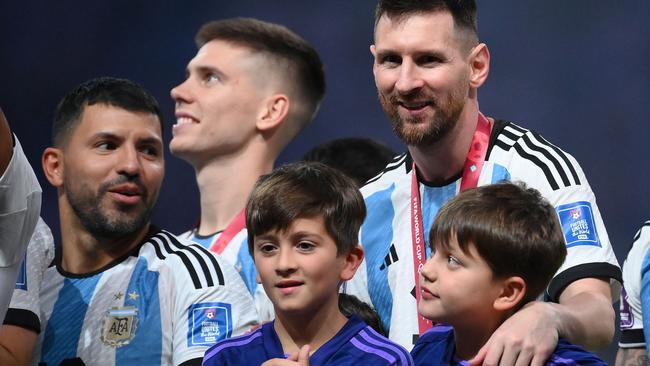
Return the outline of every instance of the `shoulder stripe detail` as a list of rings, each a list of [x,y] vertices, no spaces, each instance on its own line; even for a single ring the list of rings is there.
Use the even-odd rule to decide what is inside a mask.
[[[394,170],[400,167],[404,162],[407,156],[407,153],[404,153],[397,156],[389,163],[387,165],[381,172],[374,177],[368,180],[365,184],[368,184],[378,180],[381,177],[386,173],[390,171]]]
[[[364,352],[374,354],[386,360],[392,365],[396,363],[396,358],[381,349],[377,349],[368,345],[363,344],[355,338],[353,338],[349,341],[352,345]]]
[[[399,357],[400,365],[412,365],[412,361],[408,352],[400,346],[396,344],[375,332],[371,327],[367,326],[367,327],[360,331],[359,336],[366,342],[373,346],[375,351],[380,350],[386,353],[390,353]]]
[[[173,251],[167,238],[162,233],[162,231],[151,237],[150,243],[154,244],[155,248],[156,244],[160,245],[164,248],[168,255],[174,255],[178,256],[185,266],[189,274],[196,290],[202,288],[198,275],[191,262],[189,258],[185,252],[181,250]],[[160,259],[164,259],[167,258],[163,255],[164,256]]]
[[[569,160],[566,153],[560,149],[556,146],[549,142],[542,136],[534,132],[533,131],[533,136],[543,144],[549,147],[555,151],[558,156],[564,161],[566,165],[569,169],[574,180],[576,184],[580,185],[581,182],[575,169],[573,165]]]
[[[229,339],[221,342],[217,345],[207,351],[204,357],[204,363],[209,359],[214,356],[218,353],[227,348],[236,347],[242,346],[250,343],[256,339],[262,336],[262,332],[257,331],[256,332]]]
[[[219,285],[224,286],[225,282],[224,275],[220,266],[216,258],[216,255],[211,252],[207,249],[200,245],[192,245],[188,246],[203,253],[207,257],[211,264],[217,276],[217,280]],[[178,244],[181,245],[183,244]]]
[[[573,184],[580,185],[581,183],[576,170],[574,166],[569,159],[566,153],[550,143],[541,136],[537,134],[510,123],[502,130],[495,143],[495,145],[508,152],[512,147],[523,158],[528,160],[541,169],[552,189],[557,190],[563,187],[567,187]],[[545,161],[540,158],[542,155]],[[572,183],[569,176],[573,179]]]
[[[200,245],[193,244],[187,245],[180,243],[174,235],[166,231],[162,231],[161,234],[164,234],[173,245],[180,250],[187,251],[194,257],[201,267],[202,271],[205,275],[208,287],[214,286],[213,275],[216,274],[218,284],[222,286],[225,285],[224,276],[215,256],[206,249]]]

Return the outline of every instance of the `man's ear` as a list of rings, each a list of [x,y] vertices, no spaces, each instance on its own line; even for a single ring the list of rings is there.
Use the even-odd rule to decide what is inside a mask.
[[[521,277],[517,276],[512,276],[500,281],[502,284],[502,289],[500,294],[494,301],[493,305],[495,310],[502,311],[506,311],[514,309],[519,305],[526,293],[527,288],[525,280]]]
[[[53,147],[49,147],[44,150],[42,157],[42,167],[45,175],[48,181],[55,187],[62,187],[64,179],[64,174],[63,153],[61,149]]]
[[[284,94],[274,94],[266,99],[258,116],[256,127],[260,130],[266,132],[274,129],[284,121],[289,112],[290,105],[290,101],[288,96]]]
[[[474,47],[470,52],[469,58],[470,76],[469,81],[470,87],[477,89],[484,83],[488,76],[490,64],[490,56],[487,44],[481,43]]]
[[[358,245],[349,252],[345,257],[345,265],[342,271],[340,276],[342,281],[346,281],[352,279],[357,270],[361,263],[364,257],[364,252],[363,248],[359,245]]]

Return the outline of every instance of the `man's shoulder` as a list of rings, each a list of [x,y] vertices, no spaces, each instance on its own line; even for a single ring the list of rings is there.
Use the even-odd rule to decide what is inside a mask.
[[[224,286],[226,281],[223,271],[223,265],[217,256],[205,248],[186,239],[175,235],[165,230],[154,227],[144,241],[137,256],[146,258],[151,268],[162,273],[168,274],[176,279],[187,280],[192,288],[197,289],[219,285]]]
[[[369,180],[365,184],[361,189],[362,194],[366,197],[378,191],[387,189],[388,188],[403,181],[405,177],[408,177],[412,167],[412,160],[409,154],[405,152],[395,157],[392,161],[387,164],[385,168],[374,177]]]
[[[496,120],[491,134],[487,160],[492,163],[506,168],[513,179],[529,182],[545,182],[548,189],[553,191],[572,186],[578,186],[586,183],[581,167],[573,156],[550,142],[541,135],[533,130],[522,127],[515,123],[503,120]],[[537,189],[546,188],[541,185]]]

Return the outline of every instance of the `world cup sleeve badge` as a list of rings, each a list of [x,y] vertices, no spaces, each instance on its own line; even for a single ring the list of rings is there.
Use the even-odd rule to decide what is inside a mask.
[[[596,229],[592,207],[590,203],[585,201],[580,201],[574,203],[563,205],[556,208],[564,234],[566,242],[568,248],[575,246],[585,245],[594,246],[601,246]]]
[[[103,316],[101,324],[100,337],[102,342],[107,345],[113,347],[120,347],[128,344],[135,336],[138,323],[138,309],[133,306],[125,306],[121,307],[111,307]]]
[[[188,346],[209,346],[222,339],[229,338],[232,333],[232,320],[231,305],[226,303],[200,303],[191,305],[188,314]]]

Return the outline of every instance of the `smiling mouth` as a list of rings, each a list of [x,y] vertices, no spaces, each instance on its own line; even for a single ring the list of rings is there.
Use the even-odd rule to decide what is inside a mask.
[[[184,125],[189,124],[198,124],[199,122],[199,121],[191,117],[184,116],[186,117],[178,117],[176,120],[176,126]]]

